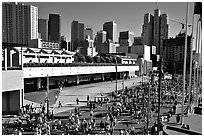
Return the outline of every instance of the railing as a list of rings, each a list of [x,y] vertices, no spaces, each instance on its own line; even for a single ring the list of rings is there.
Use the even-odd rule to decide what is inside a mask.
[[[80,67],[89,66],[115,66],[115,63],[24,63],[23,67],[78,67],[82,66]],[[119,66],[139,66],[136,64],[116,64]]]

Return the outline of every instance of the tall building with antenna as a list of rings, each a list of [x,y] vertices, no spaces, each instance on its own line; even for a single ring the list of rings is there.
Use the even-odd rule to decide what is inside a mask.
[[[158,5],[156,2],[156,9],[154,11],[154,15],[149,14],[151,13],[146,13],[144,17],[144,23],[142,27],[142,43],[145,45],[152,45],[156,46],[156,54],[159,55],[160,55],[160,51],[162,50],[163,45],[163,41],[164,39],[168,39],[169,31],[168,15],[166,14],[161,14],[159,8],[158,9]]]

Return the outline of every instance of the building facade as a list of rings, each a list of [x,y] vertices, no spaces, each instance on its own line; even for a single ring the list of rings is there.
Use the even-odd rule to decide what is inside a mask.
[[[85,38],[84,35],[84,24],[82,23],[77,22],[79,21],[73,21],[71,24],[71,51],[75,51],[78,47],[83,47],[83,43]]]
[[[103,53],[103,49],[105,45],[104,43],[106,42],[106,38],[107,32],[102,30],[98,31],[96,36],[95,39],[94,44],[98,53]]]
[[[48,30],[48,33],[49,41],[60,41],[61,33],[61,15],[57,14],[49,14]]]
[[[107,32],[106,39],[108,40],[109,39],[113,41],[114,43],[117,42],[118,38],[117,37],[117,24],[113,21],[109,21],[111,22],[105,22],[103,25],[103,30]]]
[[[60,49],[68,50],[68,44],[66,40],[66,38],[63,34],[63,36],[61,36]]]
[[[185,33],[180,33],[174,38],[172,38],[164,40],[163,47],[163,55],[164,61],[168,62],[170,71],[171,73],[173,70],[173,69],[178,73],[182,73],[183,69],[184,56],[185,50]],[[189,68],[190,60],[190,46],[192,43],[192,41],[191,36],[188,36],[187,45],[187,68]],[[174,67],[174,68],[171,67],[175,66]]]
[[[162,14],[160,17],[160,48],[162,49],[158,49],[162,52],[163,46],[163,41],[164,39],[168,39],[169,33],[169,28],[168,15],[166,14]]]
[[[44,40],[48,41],[48,19],[38,19],[38,32],[39,32],[41,37],[38,37]]]
[[[119,42],[120,46],[132,46],[134,42],[134,33],[133,33],[129,31],[122,31],[124,32],[120,32],[119,35]]]
[[[142,37],[134,37],[134,45],[142,45]]]
[[[52,49],[57,50],[61,49],[60,46],[60,42],[54,41],[46,41],[42,39],[34,39],[30,41],[28,45],[28,47],[33,48],[37,48],[48,49]]]
[[[145,14],[144,19],[144,23],[142,27],[142,43],[145,45],[152,45],[153,43],[153,32],[154,18],[150,13],[146,13],[148,14]]]
[[[84,35],[85,39],[88,35],[92,41],[94,38],[93,34],[93,30],[91,26],[85,26]]]
[[[142,40],[142,44],[152,46],[152,45],[156,46],[156,54],[159,55],[160,55],[160,51],[162,54],[163,44],[163,40],[168,39],[169,31],[168,15],[167,14],[163,14],[161,15],[160,11],[158,8],[154,10],[154,16],[149,13],[145,14],[144,19],[144,23],[142,27],[142,35],[141,33]]]
[[[155,45],[157,49],[157,54],[161,54],[160,53],[158,49],[160,49],[160,10],[159,9],[155,9],[154,12],[154,21],[153,36],[153,45]]]
[[[2,6],[2,40],[3,42],[12,43],[24,44],[28,44],[29,40],[38,38],[38,8],[34,6],[30,5],[25,5],[21,3],[16,3],[13,2],[9,3],[3,3]]]
[[[96,51],[96,47],[94,45],[94,41],[90,38],[89,34],[87,37],[86,35],[86,38],[84,42],[84,46],[81,48],[79,48],[80,55],[81,54],[85,56],[92,56],[93,57],[97,55],[98,53]]]

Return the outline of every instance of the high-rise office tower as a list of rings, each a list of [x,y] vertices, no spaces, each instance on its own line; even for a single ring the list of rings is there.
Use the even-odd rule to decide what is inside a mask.
[[[82,23],[77,22],[79,21],[73,21],[71,24],[71,51],[75,51],[79,46],[82,47],[83,47],[83,43],[85,38],[84,35],[84,24]]]
[[[124,32],[120,32],[119,35],[119,42],[120,46],[132,46],[132,45],[134,42],[134,33],[133,33],[129,31],[122,31]]]
[[[160,51],[162,51],[163,47],[163,41],[164,39],[168,39],[169,34],[169,30],[168,15],[166,14],[162,14],[160,17]]]
[[[95,44],[97,52],[102,53],[103,50],[104,52],[105,44],[104,43],[106,42],[106,38],[107,32],[102,30],[101,30],[99,31],[98,31],[96,36],[94,44]]]
[[[156,54],[159,55],[160,55],[160,51],[162,50],[163,42],[164,39],[168,39],[169,29],[168,16],[169,15],[165,14],[160,15],[160,11],[158,8],[154,10],[154,16],[153,16],[149,13],[145,14],[144,19],[144,23],[142,27],[142,35],[141,33],[142,40],[142,44],[147,45],[152,45],[156,46]]]
[[[48,19],[39,19],[38,22],[38,29],[39,27],[38,31],[40,34],[42,39],[48,41]]]
[[[5,42],[9,43],[26,44],[32,39],[34,39],[38,38],[38,8],[34,6],[30,5],[25,5],[21,3],[16,3],[13,2],[9,3],[3,3],[2,6],[2,41]]]
[[[107,41],[109,39],[113,41],[114,43],[117,42],[117,38],[118,40],[117,35],[117,24],[113,21],[109,21],[111,22],[105,22],[103,25],[103,30],[107,32]]]
[[[93,30],[91,26],[86,25],[85,28],[84,32],[85,38],[86,40],[87,36],[90,36],[90,39],[93,40]]]
[[[60,41],[61,33],[61,18],[60,20],[61,16],[58,14],[49,14],[48,30],[48,33],[49,41]]]
[[[107,32],[102,30],[101,30],[97,32],[96,39],[96,43],[102,43],[106,42],[106,38]]]
[[[134,45],[142,45],[142,37],[134,37]]]
[[[145,14],[144,19],[144,23],[142,27],[142,43],[145,45],[153,45],[153,32],[154,18],[150,13],[146,13],[148,14]]]
[[[157,50],[157,54],[160,54],[160,49],[159,51],[160,47],[160,10],[159,9],[155,9],[154,12],[154,23],[153,38],[153,45],[155,45]]]
[[[60,49],[63,49],[68,50],[68,46],[66,40],[66,36],[62,35],[64,36],[61,36],[61,44]]]

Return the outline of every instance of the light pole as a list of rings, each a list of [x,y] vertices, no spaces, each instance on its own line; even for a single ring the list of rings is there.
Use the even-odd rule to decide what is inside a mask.
[[[157,133],[159,136],[160,124],[160,97],[161,83],[162,75],[161,77],[162,73],[162,58],[160,55],[159,68],[159,79],[158,92],[158,112],[157,125]]]
[[[46,97],[47,105],[47,119],[49,116],[49,78],[47,73],[47,93]]]
[[[150,89],[151,83],[149,81],[148,88],[148,94],[147,107],[147,133],[148,135],[149,123],[149,114],[150,110],[149,112],[150,108],[150,103],[149,105],[150,99]]]
[[[115,61],[116,73],[116,94],[117,92],[117,58],[115,56]]]
[[[124,72],[122,72],[122,76],[123,74],[122,79],[123,79],[122,84],[122,89],[124,92]]]

